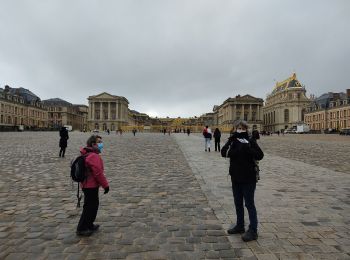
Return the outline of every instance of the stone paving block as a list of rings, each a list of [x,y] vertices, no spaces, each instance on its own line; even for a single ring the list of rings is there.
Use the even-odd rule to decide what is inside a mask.
[[[256,254],[257,259],[260,260],[278,260],[278,258],[273,254]]]

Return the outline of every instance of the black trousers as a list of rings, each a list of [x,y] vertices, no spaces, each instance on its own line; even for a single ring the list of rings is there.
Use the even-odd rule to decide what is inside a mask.
[[[257,217],[257,213],[254,200],[254,196],[256,188],[256,183],[236,183],[232,182],[232,188],[237,219],[236,225],[239,227],[244,227],[244,210],[243,203],[245,203],[246,209],[247,207],[250,222],[249,229],[251,229],[255,232],[257,232],[258,221]]]
[[[64,157],[66,148],[60,148],[59,157]]]
[[[215,151],[217,151],[217,148],[220,153],[220,139],[215,139]]]
[[[99,189],[98,187],[96,188],[83,188],[84,198],[84,202],[82,214],[78,225],[77,227],[77,231],[83,231],[88,229],[92,229],[93,225],[94,222],[96,218],[99,205]]]

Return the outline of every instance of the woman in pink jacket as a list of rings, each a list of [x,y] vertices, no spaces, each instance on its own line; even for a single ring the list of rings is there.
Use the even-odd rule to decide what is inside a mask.
[[[77,235],[82,236],[90,236],[93,232],[98,230],[99,226],[100,225],[94,224],[96,217],[99,205],[99,199],[98,195],[100,185],[104,190],[104,194],[109,193],[109,185],[107,180],[104,174],[104,170],[103,161],[100,155],[102,151],[103,147],[102,137],[93,135],[87,141],[87,147],[81,149],[81,154],[86,155],[85,162],[87,170],[87,178],[81,185],[84,195],[84,202],[83,211],[79,223],[77,227]]]

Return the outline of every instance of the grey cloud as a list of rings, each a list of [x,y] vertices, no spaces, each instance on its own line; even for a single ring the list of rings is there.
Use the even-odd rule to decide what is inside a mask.
[[[0,2],[0,84],[27,87],[42,98],[60,97],[74,103],[86,103],[87,97],[104,91],[129,98],[130,108],[163,116],[194,116],[210,111],[213,106],[224,101],[227,97],[247,93],[264,98],[274,85],[274,79],[283,80],[295,70],[301,82],[305,84],[309,93],[319,95],[328,91],[342,91],[347,87],[347,73],[350,69],[349,60],[350,52],[348,47],[350,43],[348,10],[350,6],[348,1],[279,1],[275,0],[263,1],[183,1],[47,1],[34,5],[28,1],[6,0]]]

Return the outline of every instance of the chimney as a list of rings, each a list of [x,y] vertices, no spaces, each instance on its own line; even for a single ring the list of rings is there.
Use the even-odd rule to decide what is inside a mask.
[[[346,94],[349,99],[350,97],[350,89],[346,89]]]

